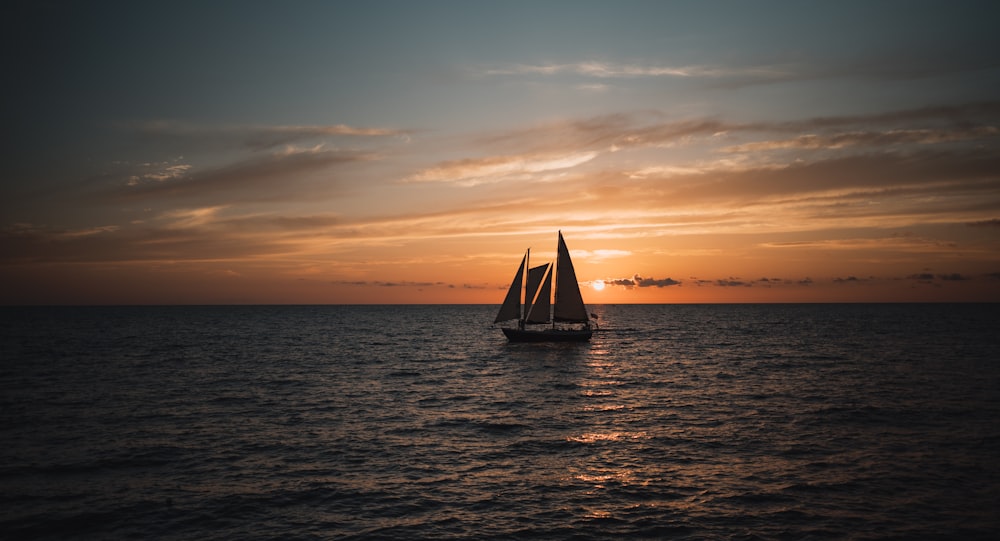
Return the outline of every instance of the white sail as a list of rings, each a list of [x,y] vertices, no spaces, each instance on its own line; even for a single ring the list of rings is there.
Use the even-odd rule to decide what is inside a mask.
[[[568,249],[559,231],[558,240],[558,250],[554,313],[553,317],[554,321],[584,323],[590,321],[584,304]]]
[[[546,323],[550,322],[551,292],[552,277],[551,264],[546,264],[545,267],[546,272],[545,277],[530,309],[527,313],[526,321],[532,323]]]
[[[496,317],[494,323],[516,319],[520,319],[521,315],[520,293],[522,288],[524,270],[526,263],[528,257],[526,253],[513,280],[503,303]]]

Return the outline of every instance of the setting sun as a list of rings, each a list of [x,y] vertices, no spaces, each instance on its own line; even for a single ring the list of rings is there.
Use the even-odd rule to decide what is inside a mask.
[[[591,285],[594,290],[596,291],[600,291],[604,289],[605,287],[603,280],[595,280]]]

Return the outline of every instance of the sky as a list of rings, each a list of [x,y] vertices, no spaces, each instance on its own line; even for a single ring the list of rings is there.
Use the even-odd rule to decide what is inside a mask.
[[[995,2],[850,1],[830,2],[541,1],[269,2],[67,2],[51,0],[7,3],[3,8],[3,156],[0,166],[0,304],[181,304],[500,303],[527,248],[534,264],[554,259],[558,230],[565,238],[587,303],[1000,301],[1000,34],[995,30],[1000,8]]]

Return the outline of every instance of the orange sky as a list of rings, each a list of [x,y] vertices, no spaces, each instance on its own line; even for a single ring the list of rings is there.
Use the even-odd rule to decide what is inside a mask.
[[[946,4],[854,4],[800,7],[796,4],[513,2],[494,5],[430,4],[283,6],[250,3],[240,12],[221,6],[173,9],[170,3],[109,7],[70,5],[15,10],[19,30],[4,38],[7,49],[32,52],[13,61],[4,107],[11,137],[0,170],[0,304],[500,303],[526,247],[536,262],[553,258],[558,229],[565,237],[589,303],[1000,301],[1000,69],[998,36],[986,18]]]

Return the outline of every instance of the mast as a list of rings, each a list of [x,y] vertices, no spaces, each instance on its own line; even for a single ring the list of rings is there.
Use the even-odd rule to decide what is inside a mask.
[[[523,303],[523,316],[518,315],[522,324],[529,310],[532,299],[530,297],[534,293],[529,292],[530,286],[530,246],[526,251],[524,258],[524,269],[525,277],[527,281],[524,285],[524,289],[523,294],[524,298]]]

